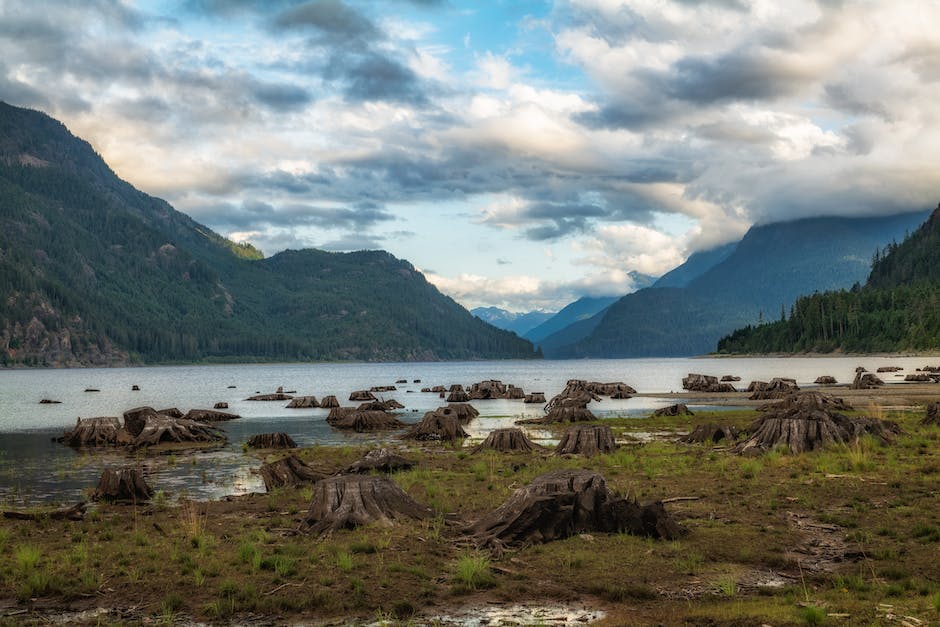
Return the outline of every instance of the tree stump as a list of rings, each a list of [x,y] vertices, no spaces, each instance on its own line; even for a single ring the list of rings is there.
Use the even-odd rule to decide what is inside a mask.
[[[368,475],[351,474],[327,478],[315,484],[310,508],[304,522],[310,532],[319,534],[340,529],[351,529],[362,525],[377,524],[388,526],[402,520],[423,520],[433,517],[433,510],[418,503],[387,477]]]
[[[244,400],[248,401],[281,401],[294,399],[292,395],[281,392],[274,392],[276,393],[258,394],[249,397]]]
[[[389,400],[380,401],[381,404],[386,411],[391,411],[397,409],[404,409],[404,405],[398,401],[394,399],[387,399]]]
[[[447,391],[445,387],[441,385],[438,385],[431,387],[430,390],[433,393],[439,393],[437,394],[443,393]]]
[[[394,416],[383,410],[361,410],[357,408],[345,407],[339,407],[331,410],[325,421],[336,429],[349,430],[357,432],[365,432],[381,430],[395,429],[406,426]]]
[[[590,392],[602,396],[608,396],[612,398],[621,399],[631,398],[637,391],[630,386],[622,382],[603,383],[597,382],[583,382],[576,380],[567,382],[571,385],[573,381],[576,384],[584,384],[584,388]]]
[[[923,373],[908,373],[904,378],[904,382],[930,382],[933,380],[929,374]]]
[[[555,454],[580,454],[588,457],[613,452],[617,447],[610,427],[606,425],[575,425],[566,431],[555,450]]]
[[[140,432],[134,439],[132,444],[133,448],[138,448],[158,445],[162,443],[223,443],[227,437],[220,431],[205,423],[189,420],[184,418],[176,419],[158,414],[147,416],[144,426]]]
[[[374,386],[370,387],[369,391],[373,393],[379,393],[383,392],[396,391],[397,387],[394,385],[387,385],[383,386]],[[354,400],[353,398],[349,400]]]
[[[720,382],[736,382],[741,381],[741,377],[740,376],[728,375],[724,375],[720,378]]]
[[[377,399],[370,391],[366,390],[358,390],[351,393],[348,400],[351,401],[356,401],[360,402],[365,401],[373,401]]]
[[[774,378],[769,382],[752,382],[748,389],[754,388],[753,393],[749,398],[751,400],[767,400],[783,398],[799,390],[795,380],[790,378]]]
[[[814,383],[820,385],[833,385],[837,383],[837,380],[832,376],[828,375],[824,375],[817,378]]]
[[[371,472],[378,472],[388,474],[402,470],[406,470],[411,468],[416,464],[392,452],[388,448],[372,449],[363,457],[352,464],[342,471],[342,474],[367,474]]]
[[[268,492],[281,487],[292,487],[305,484],[312,484],[324,479],[327,475],[312,468],[294,455],[290,455],[277,461],[263,464],[259,470],[261,476]]]
[[[341,407],[335,395],[328,395],[323,397],[320,403],[320,407],[329,409]]]
[[[297,444],[290,435],[281,432],[275,433],[266,433],[253,435],[248,439],[246,444],[249,448],[268,449],[273,449],[296,448]]]
[[[542,404],[546,402],[545,396],[543,392],[532,392],[534,393],[527,394],[524,398],[524,403],[529,404]]]
[[[449,405],[438,407],[434,412],[444,415],[453,415],[464,425],[474,418],[479,417],[479,412],[471,405],[467,403],[454,403]]]
[[[158,412],[151,407],[146,406],[129,409],[123,413],[124,426],[130,435],[136,438],[140,434],[149,418],[158,416]]]
[[[590,401],[601,401],[600,397],[590,388],[590,384],[586,381],[580,380],[569,380],[566,385],[565,389],[550,400],[544,408],[546,412],[550,412],[556,405],[576,405],[585,408]]]
[[[692,432],[680,438],[678,442],[687,443],[701,443],[705,442],[716,443],[724,439],[731,441],[736,440],[738,436],[738,430],[732,426],[720,425],[712,423],[697,425]]]
[[[866,372],[863,370],[857,370],[855,379],[853,381],[850,387],[853,389],[874,389],[884,385],[883,381],[873,373]]]
[[[898,366],[883,366],[877,368],[876,371],[878,373],[892,373],[901,371],[905,368]]]
[[[423,441],[452,441],[460,438],[464,438],[468,435],[462,428],[455,414],[443,414],[433,411],[426,413],[420,422],[411,426],[406,433],[402,435],[402,439],[407,439]]]
[[[691,416],[695,414],[684,404],[675,404],[670,406],[661,408],[656,410],[652,413],[651,417],[673,417],[683,415]]]
[[[61,401],[49,399],[41,399],[38,404],[61,404]]]
[[[299,396],[292,399],[286,407],[287,408],[318,408],[320,405],[315,396]]]
[[[219,422],[232,420],[241,418],[235,414],[216,410],[204,409],[190,409],[183,418],[189,420],[200,422]]]
[[[218,402],[214,404],[213,408],[218,410],[221,409],[228,409],[230,405],[226,402]]]
[[[483,441],[473,449],[471,453],[475,454],[485,450],[493,450],[501,452],[531,452],[540,450],[543,448],[531,441],[521,429],[517,428],[504,428],[491,431]]]
[[[563,422],[580,422],[596,420],[596,416],[586,407],[586,396],[581,399],[567,399],[561,402],[557,402],[549,403],[550,408],[544,417],[520,420],[516,421],[516,424],[549,424]]]
[[[130,435],[121,425],[117,417],[95,417],[83,419],[78,417],[75,427],[71,430],[66,431],[62,437],[56,440],[74,448],[106,446],[122,446],[130,443],[132,439]]]
[[[470,401],[471,399],[470,395],[462,389],[458,389],[450,392],[446,398],[446,402],[451,403],[464,403]]]
[[[477,546],[498,549],[552,541],[587,532],[626,532],[655,538],[674,539],[681,535],[682,531],[659,502],[644,506],[616,496],[606,485],[605,479],[595,472],[584,470],[559,470],[540,475],[530,485],[519,489],[495,510],[469,527],[468,533]]]
[[[157,411],[156,413],[173,418],[181,418],[185,416],[179,409],[175,407],[163,409]]]
[[[142,470],[136,467],[125,467],[115,470],[109,468],[104,470],[92,495],[93,500],[98,501],[137,503],[148,501],[153,495],[153,490],[146,482]]]
[[[921,421],[921,425],[929,425],[940,426],[940,403],[931,403],[927,405],[925,417]]]

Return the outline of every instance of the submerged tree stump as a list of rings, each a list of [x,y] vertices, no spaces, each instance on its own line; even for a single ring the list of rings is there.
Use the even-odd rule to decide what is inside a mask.
[[[93,500],[101,500],[111,502],[124,502],[135,503],[149,501],[155,491],[146,482],[142,470],[136,467],[125,467],[115,470],[108,468],[104,470],[92,495]]]
[[[335,395],[327,395],[322,398],[320,402],[320,407],[329,409],[341,407]]]
[[[620,498],[609,489],[602,475],[586,470],[558,470],[541,475],[526,487],[519,489],[495,510],[469,527],[468,533],[477,546],[498,549],[548,542],[587,532],[624,532],[656,538],[675,539],[682,535],[682,530],[669,515],[659,501],[642,507],[634,501]]]
[[[79,417],[74,428],[65,432],[63,436],[56,440],[74,448],[109,446],[119,446],[129,444],[132,440],[131,436],[121,425],[117,417],[96,417],[83,419]]]
[[[695,427],[692,432],[678,439],[678,441],[684,443],[701,443],[705,442],[716,443],[724,439],[731,441],[736,440],[739,434],[738,430],[732,426],[710,423],[706,424],[700,424]]]
[[[517,428],[502,428],[491,431],[484,440],[471,451],[471,454],[475,454],[485,450],[493,450],[501,452],[531,452],[540,450],[543,448],[531,441],[521,429]]]
[[[431,509],[418,503],[387,477],[371,475],[348,474],[325,479],[315,484],[313,498],[304,523],[310,532],[318,534],[341,529],[351,529],[362,525],[377,524],[388,526],[400,521],[411,520],[422,520],[434,517]]]
[[[401,437],[405,439],[424,441],[451,441],[462,438],[466,438],[468,434],[462,428],[456,414],[445,414],[432,411],[425,414],[421,421],[413,425]]]
[[[247,440],[246,444],[249,448],[268,449],[273,449],[296,448],[297,444],[290,435],[282,432],[266,433],[253,435]]]
[[[569,428],[562,437],[555,450],[555,454],[578,454],[590,457],[595,455],[613,452],[617,447],[613,434],[609,426],[605,425],[577,425]]]
[[[293,398],[285,408],[318,408],[320,405],[315,396],[299,396]]]
[[[673,417],[683,415],[691,416],[695,414],[684,404],[675,404],[670,406],[657,409],[652,413],[651,417]]]
[[[394,416],[383,409],[362,409],[347,407],[338,407],[331,410],[326,420],[328,424],[338,429],[360,432],[394,429],[406,426]]]
[[[311,484],[324,479],[327,475],[312,468],[294,455],[290,455],[277,461],[263,464],[259,471],[268,492],[281,487],[292,487],[307,484]]]
[[[415,463],[401,456],[394,453],[386,448],[372,449],[363,457],[344,469],[341,474],[356,474],[354,473],[366,474],[372,472],[379,472],[387,474],[412,468]]]
[[[240,419],[239,415],[216,410],[204,409],[191,409],[185,414],[184,419],[200,422],[220,422]]]
[[[227,437],[219,430],[207,424],[183,418],[177,419],[158,414],[148,416],[141,431],[134,439],[132,446],[136,448],[158,445],[162,443],[223,443]]]
[[[940,426],[940,403],[931,403],[927,405],[925,417],[921,421],[921,425],[929,425]]]
[[[682,379],[683,389],[691,391],[711,393],[736,392],[736,389],[729,383],[722,383],[714,376],[694,373],[690,373]]]

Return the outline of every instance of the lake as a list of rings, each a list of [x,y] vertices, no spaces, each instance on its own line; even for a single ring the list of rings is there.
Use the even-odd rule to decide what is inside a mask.
[[[562,390],[567,380],[574,378],[607,382],[622,381],[645,393],[680,391],[682,378],[689,373],[741,376],[740,388],[753,379],[767,380],[777,375],[795,378],[800,386],[810,385],[819,375],[833,375],[840,382],[850,382],[858,365],[873,371],[884,365],[899,365],[909,370],[940,363],[940,357],[850,357],[812,358],[665,358],[606,360],[505,361],[398,363],[289,364],[148,367],[103,369],[41,369],[0,371],[0,500],[6,504],[65,503],[80,500],[84,489],[94,486],[104,466],[144,463],[152,486],[175,497],[212,498],[264,489],[260,479],[253,471],[259,462],[243,453],[240,445],[252,434],[276,431],[288,432],[300,445],[358,445],[392,439],[395,435],[349,434],[334,430],[325,423],[327,409],[285,409],[286,402],[251,402],[243,399],[256,393],[272,392],[280,386],[299,395],[335,395],[345,406],[350,392],[380,385],[396,385],[397,390],[379,395],[385,399],[394,398],[406,406],[400,419],[413,423],[444,402],[436,394],[420,393],[420,388],[459,383],[465,386],[491,378],[521,387],[527,392],[545,392],[547,399]],[[221,401],[229,403],[229,411],[243,418],[220,425],[230,437],[226,448],[186,455],[136,455],[115,451],[78,452],[50,440],[75,424],[77,417],[116,416],[133,407],[148,405],[158,408],[209,408]],[[494,428],[511,425],[516,419],[541,415],[541,406],[506,400],[474,401],[482,416],[466,427],[472,438],[479,439]],[[651,410],[675,402],[646,397],[592,403],[591,410],[599,416],[647,416]],[[41,399],[58,400],[60,404],[38,404]],[[534,431],[535,440],[546,436]],[[408,384],[394,384],[404,378]]]

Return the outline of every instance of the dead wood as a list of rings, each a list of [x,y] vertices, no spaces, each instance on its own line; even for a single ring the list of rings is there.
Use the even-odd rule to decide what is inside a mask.
[[[695,414],[684,404],[675,404],[655,410],[650,417],[668,417],[684,415],[691,416]]]
[[[122,446],[130,443],[132,439],[130,435],[121,425],[117,417],[96,417],[83,419],[79,417],[74,428],[65,432],[63,436],[56,440],[73,448],[108,446]]]
[[[381,392],[396,391],[397,387],[394,385],[387,385],[385,386],[375,386],[371,387],[369,391],[374,393]]]
[[[443,393],[447,391],[448,390],[444,387],[446,386],[439,385],[437,385],[430,388],[430,392],[435,393]]]
[[[569,380],[566,385],[565,389],[550,400],[544,408],[546,412],[550,412],[557,405],[586,407],[589,402],[601,400],[599,396],[589,388],[591,384],[583,380]]]
[[[577,425],[571,427],[566,431],[556,448],[555,454],[578,454],[590,457],[599,454],[605,454],[615,451],[617,447],[613,434],[609,426],[605,425]]]
[[[637,393],[635,389],[628,385],[622,382],[600,383],[602,382],[584,382],[583,388],[592,393],[602,396],[610,396],[611,398],[620,399],[631,398],[633,394]],[[568,381],[569,385],[573,382]]]
[[[278,401],[291,400],[294,396],[281,392],[274,392],[276,393],[258,394],[249,397],[244,400],[248,401]]]
[[[883,366],[877,368],[876,373],[890,373],[902,371],[905,368],[898,366]]]
[[[524,399],[524,403],[529,404],[541,404],[546,403],[546,399],[543,392],[533,392],[525,395]]]
[[[383,409],[365,410],[348,407],[338,407],[332,409],[327,417],[326,422],[335,428],[360,432],[394,429],[406,426],[394,416]]]
[[[293,398],[285,408],[314,408],[321,407],[315,396],[299,396]]]
[[[141,469],[137,467],[125,467],[115,470],[108,468],[104,470],[92,495],[93,500],[98,501],[136,503],[149,501],[155,491],[147,484]]]
[[[853,389],[873,389],[884,385],[884,382],[874,374],[861,370],[857,370],[855,379],[853,381],[850,387]]]
[[[277,461],[263,464],[259,471],[264,482],[266,491],[270,492],[276,488],[285,487],[292,487],[300,485],[316,483],[328,475],[315,470],[294,455],[289,455]]]
[[[41,399],[38,404],[61,404],[61,401],[48,399]]]
[[[373,401],[377,399],[370,391],[366,390],[358,390],[351,393],[348,400],[351,401],[356,401],[360,402],[365,401]]]
[[[526,395],[523,388],[508,384],[505,398],[512,400],[519,400],[524,399]]]
[[[736,382],[741,381],[741,377],[740,376],[728,375],[723,375],[720,380],[720,382]]]
[[[403,457],[392,452],[388,448],[372,449],[365,456],[355,462],[342,471],[341,474],[352,474],[357,473],[364,474],[372,472],[378,472],[388,474],[402,470],[406,470],[412,468],[415,463]]]
[[[721,383],[716,376],[693,373],[689,373],[682,381],[683,389],[699,392],[715,393],[728,392],[735,392],[736,390],[733,386],[728,383]]]
[[[232,420],[241,418],[235,414],[216,410],[204,409],[190,409],[183,418],[189,420],[200,422],[219,422]]]
[[[475,454],[485,450],[493,450],[501,452],[534,452],[543,448],[531,441],[521,429],[517,428],[502,428],[491,431],[483,441],[470,452]]]
[[[71,506],[52,510],[40,511],[32,511],[26,512],[14,510],[7,510],[0,512],[3,518],[30,521],[57,520],[67,520],[78,521],[83,520],[87,507],[86,502],[81,502]]]
[[[471,385],[467,392],[471,400],[481,400],[505,398],[506,396],[507,386],[498,380],[486,380]]]
[[[625,532],[657,538],[674,539],[681,535],[682,531],[659,502],[641,506],[635,502],[618,497],[607,487],[605,479],[599,474],[585,470],[558,470],[541,475],[526,487],[519,489],[494,511],[479,520],[468,528],[468,534],[477,546],[498,549],[548,542],[587,532]]]
[[[905,376],[904,379],[905,382],[929,382],[933,380],[929,374],[923,373],[910,373]]]
[[[226,402],[218,402],[214,404],[213,408],[216,409],[228,409],[230,405]]]
[[[824,375],[817,378],[814,383],[820,385],[832,385],[837,383],[837,380],[832,376],[828,375]]]
[[[163,415],[168,416],[172,418],[181,418],[185,416],[182,411],[175,407],[165,409],[157,410],[157,413]]]
[[[405,406],[401,403],[395,399],[388,399],[380,402],[386,411],[391,411],[397,409],[403,409]]]
[[[461,388],[462,389],[452,390],[450,391],[446,398],[446,402],[451,403],[464,403],[470,401],[471,399],[470,395],[465,391]]]
[[[249,448],[268,449],[273,449],[296,448],[297,444],[290,435],[282,432],[266,433],[253,435],[248,439],[246,444]]]
[[[147,406],[143,406],[128,410],[123,413],[124,427],[132,437],[137,437],[143,429],[148,418],[157,416],[158,412],[151,407]],[[161,414],[166,416],[169,414]]]
[[[925,416],[920,423],[923,425],[929,425],[940,426],[940,403],[931,403],[927,405]]]
[[[751,400],[770,400],[783,398],[799,390],[795,380],[790,378],[774,378],[769,382],[752,382],[751,386],[755,388],[752,395],[748,398]]]
[[[679,438],[679,442],[686,443],[701,443],[705,442],[716,443],[724,439],[730,441],[736,440],[739,435],[738,430],[732,426],[710,423],[706,424],[700,424],[695,427],[691,433]]]
[[[444,415],[452,415],[456,417],[458,421],[464,424],[479,416],[479,411],[471,405],[467,403],[455,403],[439,407],[434,412]]]
[[[433,510],[418,503],[387,477],[374,475],[349,474],[324,479],[314,485],[314,493],[304,525],[312,533],[318,534],[341,529],[351,529],[362,525],[377,524],[388,526],[400,521],[429,519],[433,516]]]
[[[337,399],[334,395],[327,395],[322,398],[320,402],[320,408],[334,408],[341,407]]]
[[[450,441],[467,437],[467,433],[462,428],[456,414],[446,414],[433,411],[425,414],[421,421],[413,425],[402,435],[403,439],[426,441]]]
[[[136,448],[158,445],[162,443],[223,443],[227,437],[222,432],[208,424],[182,418],[176,419],[160,414],[148,415],[141,431],[134,439],[131,447]]]

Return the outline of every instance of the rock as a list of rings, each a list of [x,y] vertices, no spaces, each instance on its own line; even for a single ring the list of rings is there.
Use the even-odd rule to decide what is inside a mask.
[[[837,383],[837,380],[832,376],[824,375],[817,378],[814,383],[820,385],[833,385]]]
[[[290,455],[274,462],[263,464],[259,470],[268,493],[276,488],[291,487],[307,484],[313,484],[327,477],[327,475],[315,470],[294,455]]]
[[[360,402],[365,401],[372,401],[377,399],[370,391],[366,390],[358,390],[351,393],[348,400]]]
[[[583,533],[602,532],[624,532],[656,538],[677,539],[683,532],[659,502],[643,506],[627,499],[620,498],[607,487],[604,478],[595,472],[584,470],[558,470],[541,475],[527,486],[516,490],[514,494],[495,510],[469,527],[467,532],[476,546],[498,549],[548,542]]]
[[[392,452],[386,448],[372,449],[363,457],[342,471],[342,474],[353,474],[355,473],[366,474],[373,472],[379,472],[388,474],[402,470],[407,470],[413,467],[415,463],[400,456]]]
[[[294,396],[281,392],[275,392],[277,393],[259,394],[254,395],[244,399],[247,401],[278,401],[291,400]]]
[[[332,395],[327,395],[322,398],[320,402],[320,408],[336,408],[341,407],[336,397]]]
[[[216,409],[228,409],[230,405],[226,402],[218,402],[214,404],[213,408]]]
[[[61,404],[61,401],[54,400],[48,399],[41,399],[38,404]]]
[[[97,487],[92,494],[92,500],[99,501],[136,503],[150,500],[154,492],[145,480],[142,470],[136,467],[125,467],[116,470],[105,469],[100,478]]]
[[[426,441],[450,441],[467,437],[467,433],[462,429],[460,422],[455,414],[444,414],[434,411],[426,413],[420,422],[411,426],[406,433],[402,435],[403,439]]]
[[[75,427],[71,430],[66,431],[62,437],[56,440],[74,448],[109,446],[121,446],[130,444],[132,437],[121,425],[117,417],[95,417],[83,419],[78,417]]]
[[[247,440],[246,444],[249,448],[266,449],[273,449],[296,448],[297,444],[290,435],[282,432],[266,433],[253,435]]]
[[[397,485],[386,477],[373,475],[347,474],[324,479],[314,484],[314,494],[304,524],[311,533],[320,534],[341,529],[351,529],[359,526],[374,524],[388,526],[400,521],[425,520],[433,517],[433,511],[415,501]]]
[[[691,433],[679,438],[679,442],[686,443],[701,443],[705,442],[716,443],[723,439],[732,440],[736,440],[739,434],[738,430],[732,426],[714,424],[714,423],[697,425]]]
[[[541,404],[546,403],[546,399],[543,392],[536,392],[525,395],[524,399],[524,403],[529,404]]]
[[[695,414],[684,404],[675,404],[670,406],[657,409],[652,413],[651,417],[671,417],[683,415],[687,415],[691,416]]]
[[[405,426],[403,423],[383,409],[362,409],[347,407],[338,407],[332,409],[327,417],[326,422],[335,428],[360,432],[395,429]]]
[[[853,389],[873,389],[884,385],[884,382],[874,374],[863,371],[857,371],[856,376],[850,387]]]
[[[287,408],[314,408],[321,407],[315,396],[299,396],[292,399],[286,407]]]
[[[187,420],[202,422],[219,422],[240,419],[239,415],[216,410],[204,409],[190,409],[183,418]]]
[[[541,450],[541,447],[530,440],[520,428],[503,428],[491,431],[483,441],[473,449],[471,453],[475,454],[485,450],[493,450],[501,452],[530,452]]]
[[[560,455],[565,454],[591,456],[613,452],[617,447],[610,427],[606,425],[577,425],[569,428],[564,434],[556,448],[555,453]]]

